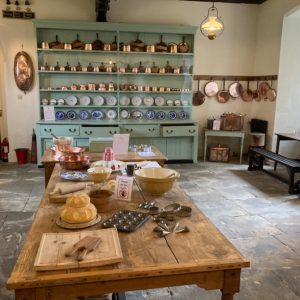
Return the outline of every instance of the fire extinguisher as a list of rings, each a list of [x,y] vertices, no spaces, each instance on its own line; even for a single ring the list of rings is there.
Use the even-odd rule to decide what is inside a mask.
[[[2,161],[4,162],[8,162],[9,145],[9,144],[7,140],[7,138],[5,138],[1,144],[1,145]]]

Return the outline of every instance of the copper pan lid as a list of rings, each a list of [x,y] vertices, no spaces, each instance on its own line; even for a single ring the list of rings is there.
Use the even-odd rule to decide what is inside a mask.
[[[205,85],[204,91],[207,96],[210,97],[216,96],[218,93],[218,86],[215,82],[211,81],[209,82]]]
[[[270,88],[269,84],[266,82],[262,82],[259,86],[259,93],[262,99],[266,99],[267,97],[267,92]]]
[[[243,88],[242,86],[239,82],[235,82],[233,83],[229,86],[229,90],[230,96],[234,99],[235,99],[241,96],[243,92]]]

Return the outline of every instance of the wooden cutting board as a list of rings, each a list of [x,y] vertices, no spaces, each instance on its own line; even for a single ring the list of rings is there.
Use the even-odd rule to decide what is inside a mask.
[[[123,258],[118,235],[116,228],[110,228],[101,230],[65,233],[47,233],[43,234],[34,265],[34,269],[38,271],[46,271],[55,270],[70,269],[99,266],[108,265],[121,262]],[[80,251],[69,257],[64,256],[66,252],[73,248],[76,243],[86,236],[91,236],[100,237],[101,241],[98,247],[92,252],[88,253],[85,259],[81,262],[77,261],[77,258],[80,253]]]
[[[91,186],[87,186],[84,190],[79,191],[63,195],[58,194],[54,195],[49,195],[50,201],[50,203],[65,203],[67,199],[68,198],[73,195],[77,193],[84,193],[88,194],[91,190]],[[54,188],[51,192],[57,191],[60,188],[64,186],[73,185],[76,183],[72,182],[63,182],[61,183],[56,183],[55,187]],[[84,182],[87,183],[89,182]]]

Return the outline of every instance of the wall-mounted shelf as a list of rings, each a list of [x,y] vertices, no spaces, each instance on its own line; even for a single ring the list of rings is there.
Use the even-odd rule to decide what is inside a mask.
[[[278,78],[278,76],[277,75],[257,76],[231,76],[211,75],[194,75],[193,79],[196,80],[217,80],[221,81],[225,79],[227,81],[255,81],[259,80],[260,81],[264,81],[277,80]]]

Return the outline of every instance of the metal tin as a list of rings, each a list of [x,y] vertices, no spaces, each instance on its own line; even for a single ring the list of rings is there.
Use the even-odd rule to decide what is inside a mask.
[[[72,90],[77,90],[77,85],[76,84],[72,84],[71,89]]]
[[[50,66],[49,70],[52,71],[54,71],[54,67],[52,66]]]
[[[106,228],[113,228],[113,227],[117,228],[117,230],[121,231],[130,232],[134,231],[139,227],[145,222],[149,219],[149,214],[134,211],[122,210],[117,213],[103,223],[103,227]]]
[[[132,68],[132,73],[138,73],[138,68]]]
[[[71,50],[72,49],[72,45],[70,44],[65,43],[64,45],[64,49],[67,50]]]
[[[89,90],[95,90],[96,88],[96,84],[94,83],[89,83]]]
[[[164,207],[163,210],[166,214],[170,213],[174,213],[180,210],[181,209],[181,205],[177,203],[173,203],[175,204],[171,204]]]
[[[145,73],[151,73],[151,68],[146,68],[145,71]]]
[[[145,86],[145,91],[150,91],[150,86]]]
[[[66,86],[62,86],[61,89],[64,90],[68,90],[68,87]]]
[[[143,86],[138,86],[138,91],[143,91]]]
[[[171,90],[170,86],[169,88],[168,86],[165,90],[168,92],[172,91]]]
[[[60,71],[65,71],[65,67],[60,67]]]
[[[177,211],[174,213],[176,216],[185,217],[191,216],[192,212],[192,208],[191,208],[187,206],[181,206],[181,209],[178,211]]]
[[[157,91],[157,87],[152,87],[152,91],[156,91],[155,92]]]
[[[82,67],[82,72],[87,72],[87,67]]]
[[[112,72],[112,68],[110,67],[106,67],[106,72]]]
[[[80,84],[80,90],[86,90],[86,84]]]
[[[85,44],[85,45],[84,49],[87,50],[92,50],[92,44]]]
[[[76,71],[76,67],[71,67],[71,71]]]
[[[44,71],[45,71],[45,66],[41,66],[41,70]]]
[[[229,161],[229,157],[230,149],[228,148],[223,148],[219,143],[218,147],[214,147],[210,148],[210,154],[209,161],[212,162],[227,162]]]
[[[120,68],[119,71],[121,73],[125,73],[125,68]]]
[[[104,51],[110,51],[110,44],[104,44]]]
[[[99,67],[94,67],[94,72],[99,72]]]
[[[173,70],[174,74],[179,74],[180,72],[180,68],[174,68]]]
[[[159,73],[165,73],[165,68],[159,68]]]
[[[160,91],[165,91],[165,88],[164,87],[160,87],[159,90]]]
[[[44,43],[43,41],[42,46],[42,48],[45,49],[49,49],[49,44],[48,43]]]
[[[146,49],[146,52],[155,52],[155,46],[153,45],[148,45]]]

